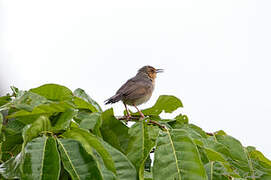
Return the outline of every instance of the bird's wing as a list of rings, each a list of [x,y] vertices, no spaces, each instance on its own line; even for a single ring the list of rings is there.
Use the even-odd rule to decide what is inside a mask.
[[[145,80],[139,79],[135,77],[133,78],[128,80],[117,92],[117,94],[120,94],[125,97],[129,97],[129,99],[135,99],[140,98],[148,93],[151,89],[151,83],[148,82],[148,79],[147,81]]]

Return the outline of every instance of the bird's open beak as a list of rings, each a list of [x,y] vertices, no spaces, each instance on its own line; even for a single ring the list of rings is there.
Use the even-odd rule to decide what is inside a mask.
[[[156,69],[156,73],[160,73],[164,72],[164,69]]]

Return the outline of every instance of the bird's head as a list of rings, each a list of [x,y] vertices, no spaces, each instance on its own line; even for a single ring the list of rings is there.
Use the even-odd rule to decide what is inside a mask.
[[[149,75],[147,76],[153,80],[156,78],[156,74],[159,73],[163,72],[165,70],[161,69],[155,69],[154,67],[150,66],[145,66],[143,67],[138,70],[138,74],[142,74]]]

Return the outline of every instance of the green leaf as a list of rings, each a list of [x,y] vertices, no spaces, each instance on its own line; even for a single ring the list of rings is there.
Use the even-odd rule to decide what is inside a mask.
[[[223,154],[223,155],[225,158],[229,157],[230,158],[231,156],[230,149],[229,149],[224,145],[218,142],[217,141],[215,137],[215,136],[213,137],[209,137],[208,139],[204,139],[203,142],[203,146],[207,148],[211,149],[221,154]]]
[[[25,126],[26,125],[17,119],[12,119],[10,120],[9,120],[7,125],[6,126],[5,131],[9,132],[11,134],[15,134],[19,132],[23,132],[22,131]]]
[[[16,133],[18,134],[6,134],[5,139],[2,143],[1,151],[2,155],[2,159],[0,160],[6,161],[12,157],[11,155],[16,156],[19,152],[20,154],[21,148],[21,144],[23,143],[23,139],[22,138],[21,133]]]
[[[64,112],[62,112],[54,125],[52,129],[55,130],[66,130],[70,125],[70,123],[73,118],[77,113],[77,111],[73,109],[68,109]]]
[[[225,158],[224,158],[222,154],[220,154],[220,153],[208,148],[204,148],[204,150],[207,156],[210,161],[219,161],[225,163],[227,162]]]
[[[101,131],[103,139],[114,147],[122,152],[126,152],[126,151],[128,144],[129,138],[128,131],[128,127],[125,125],[120,121],[114,117],[113,113],[113,109],[112,108],[107,110],[102,113],[102,122]]]
[[[41,114],[33,114],[35,115],[20,116],[14,118],[9,120],[9,121],[8,126],[9,124],[9,123],[14,122],[18,123],[16,124],[20,126],[25,126],[25,125],[33,123]]]
[[[62,101],[63,102],[51,102],[47,104],[42,104],[38,106],[37,106],[30,112],[25,110],[21,110],[17,111],[16,112],[12,114],[7,116],[7,118],[12,118],[25,116],[29,116],[34,117],[32,116],[42,115],[46,114],[51,115],[55,113],[61,112],[65,112],[68,108],[69,109],[74,107],[70,104]]]
[[[224,135],[222,136],[227,135],[223,130],[218,130],[220,131],[217,131],[213,134],[218,135]]]
[[[206,171],[209,179],[212,180],[225,180],[234,179],[238,179],[241,177],[233,171],[230,166],[226,163],[211,161],[205,165]]]
[[[60,152],[62,162],[67,172],[69,172],[69,173],[73,180],[88,180],[93,179],[98,180],[102,180],[102,176],[100,171],[97,165],[97,163],[92,155],[88,154],[79,142],[71,139],[58,139],[58,144],[59,144],[58,148]]]
[[[199,127],[192,124],[185,124],[180,128],[183,129],[189,134],[192,139],[197,140],[202,140],[203,138],[207,138],[207,136],[205,132],[200,128]]]
[[[188,117],[185,115],[180,114],[174,118],[175,119],[167,123],[173,128],[176,129],[182,128],[185,124],[188,124]]]
[[[19,179],[21,174],[20,173],[20,169],[19,169],[22,158],[21,152],[20,154],[19,154],[15,157],[10,158],[9,160],[2,164],[0,164],[0,173],[4,178],[9,179]]]
[[[156,102],[155,105],[150,108],[141,111],[145,115],[158,115],[164,111],[167,113],[170,113],[174,111],[180,107],[183,107],[183,105],[182,103],[177,97],[168,95],[161,95]]]
[[[215,135],[216,140],[225,147],[228,151],[227,156],[227,160],[230,164],[242,178],[249,179],[260,179],[271,178],[271,167],[269,166],[264,167],[260,162],[250,157],[250,153],[248,152],[246,148],[243,147],[239,141],[232,137],[227,135]]]
[[[74,103],[77,109],[87,109],[91,111],[92,112],[98,112],[96,108],[95,107],[84,100],[78,97],[74,97],[73,99],[73,103]]]
[[[10,95],[5,95],[7,96],[1,96],[0,99],[0,106],[4,106],[2,105],[6,104],[12,100]]]
[[[97,113],[83,112],[79,112],[76,118],[78,118],[80,120],[79,127],[85,129],[90,130],[95,134],[101,137],[101,135],[100,128],[102,124],[101,113],[95,112]]]
[[[102,109],[97,102],[90,97],[83,89],[77,88],[79,89],[77,89],[74,91],[74,95],[82,99],[86,102],[87,102],[93,106],[95,106],[93,107],[97,110],[95,111],[91,111],[94,112],[102,112]]]
[[[51,128],[51,124],[49,118],[46,116],[42,115],[32,124],[28,125],[24,128],[22,136],[23,136],[24,142],[25,143],[26,143],[30,141],[34,138],[38,136],[41,132],[45,131],[49,131]]]
[[[44,97],[32,92],[23,92],[23,94],[15,99],[12,103],[13,107],[15,107],[15,108],[27,111],[31,111],[36,107],[42,104],[44,104],[50,102]]]
[[[45,137],[39,137],[34,139],[26,145],[25,149],[24,160],[22,166],[22,179],[29,180],[37,180],[41,179],[46,180],[57,180],[59,179],[60,171],[60,159],[59,154],[57,148],[56,140],[54,138],[48,137],[50,138],[43,136]]]
[[[250,146],[244,149],[244,150],[247,155],[247,157],[250,163],[250,166],[253,167],[254,174],[258,179],[262,179],[266,180],[271,179],[271,161],[266,158],[262,153],[258,151],[253,147]]]
[[[157,140],[157,144],[155,152],[154,162],[153,169],[153,178],[157,180],[162,179],[182,179],[197,180],[202,179],[200,180],[208,179],[203,165],[201,161],[197,147],[193,142],[193,140],[189,137],[187,132],[183,130],[175,129],[177,130],[173,130],[164,132],[160,132]]]
[[[245,161],[247,161],[246,153],[245,155],[242,144],[237,140],[234,138],[230,136],[225,135],[217,135],[215,136],[218,142],[222,144],[230,150],[231,158],[234,159],[247,162]]]
[[[99,153],[94,150],[93,151],[93,155],[94,155],[97,162],[98,162],[99,168],[101,172],[103,179],[117,180],[116,174],[111,171],[107,169],[102,159],[102,158]]]
[[[104,162],[106,167],[111,171],[115,173],[116,173],[116,170],[114,166],[114,163],[111,156],[110,155],[104,147],[102,143],[100,142],[98,138],[84,129],[76,128],[72,128],[72,129],[68,131],[63,134],[63,137],[73,139],[79,141],[84,147],[89,154],[93,154],[92,152],[92,148],[94,148],[100,155]]]
[[[150,152],[155,145],[156,139],[157,135],[158,137],[159,128],[155,126],[150,126],[144,121],[148,119],[146,118],[134,124],[129,130],[129,142],[127,150],[127,156],[134,165],[139,173],[139,179],[144,179],[144,173],[145,161],[148,157]]]
[[[110,145],[104,141],[101,141],[101,142],[104,146],[106,149],[110,154],[114,162],[117,174],[117,176],[119,179],[120,180],[136,180],[137,178],[137,173],[135,168],[131,162],[129,160],[126,155],[125,155],[121,152]]]
[[[249,146],[248,148],[247,146],[248,153],[249,151],[249,156],[254,159],[262,162],[265,163],[271,167],[271,161],[264,156],[260,151],[256,150],[256,148],[251,146]]]
[[[67,87],[56,84],[46,84],[39,87],[28,90],[31,92],[33,92],[42,96],[50,100],[56,101],[71,100],[73,96],[72,91],[67,88]]]

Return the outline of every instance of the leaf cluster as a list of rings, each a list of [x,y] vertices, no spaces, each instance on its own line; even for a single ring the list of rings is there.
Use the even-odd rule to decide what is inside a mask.
[[[103,111],[97,102],[81,89],[77,89],[73,92],[66,87],[55,84],[47,84],[27,91],[21,91],[12,86],[13,95],[0,96],[0,179],[51,180],[104,180],[114,179],[123,180],[153,180],[165,179],[174,180],[198,180],[257,179],[266,180],[271,179],[271,161],[253,147],[245,147],[236,139],[221,131],[210,134],[205,132],[199,127],[189,123],[187,115],[181,114],[171,119],[164,119],[160,117],[161,112],[171,113],[182,106],[182,102],[177,97],[165,95],[160,96],[155,105],[143,111],[147,118],[137,120],[129,127],[125,121],[117,119],[114,115],[113,108]],[[133,113],[134,117],[139,114]]]

